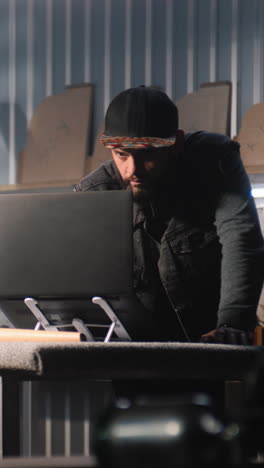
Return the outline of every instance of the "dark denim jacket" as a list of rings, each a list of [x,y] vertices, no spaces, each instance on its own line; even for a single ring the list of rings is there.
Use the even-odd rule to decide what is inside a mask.
[[[238,144],[221,135],[199,132],[185,136],[184,152],[175,163],[175,172],[168,177],[168,187],[167,202],[173,207],[170,220],[161,240],[158,271],[169,305],[175,312],[177,332],[171,329],[173,321],[168,320],[166,337],[166,318],[161,309],[157,317],[153,311],[153,319],[164,338],[186,340],[184,329],[191,340],[197,340],[201,334],[223,325],[244,329],[253,329],[256,322],[256,309],[263,281],[264,266],[264,255],[263,240],[249,181],[240,158]],[[150,258],[144,249],[145,225],[144,213],[135,205],[134,225],[135,277],[135,290],[140,301],[150,310],[155,308],[155,282],[151,283]],[[76,188],[77,191],[96,190],[116,190],[123,189],[122,181],[113,161],[108,161],[83,179]]]

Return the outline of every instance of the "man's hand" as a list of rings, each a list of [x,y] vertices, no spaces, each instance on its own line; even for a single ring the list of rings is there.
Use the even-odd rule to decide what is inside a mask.
[[[221,327],[202,335],[199,342],[206,343],[220,343],[225,344],[246,345],[253,345],[253,331],[246,331],[238,329],[227,327]]]

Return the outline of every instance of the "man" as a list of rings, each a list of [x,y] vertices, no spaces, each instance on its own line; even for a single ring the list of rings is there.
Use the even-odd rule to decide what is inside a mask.
[[[77,191],[96,190],[131,190],[134,198],[134,287],[139,300],[149,312],[155,331],[153,337],[145,338],[166,341],[193,341],[239,343],[249,344],[256,321],[256,309],[263,281],[263,240],[248,178],[241,162],[237,143],[222,135],[199,132],[187,135],[178,129],[178,109],[165,93],[148,87],[138,87],[123,91],[112,100],[106,113],[104,133],[101,138],[101,143],[111,150],[113,160],[107,162],[83,179],[76,188]]]

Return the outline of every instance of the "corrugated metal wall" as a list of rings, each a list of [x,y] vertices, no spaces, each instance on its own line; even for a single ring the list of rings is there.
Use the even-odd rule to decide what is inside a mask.
[[[45,96],[61,92],[66,84],[92,81],[96,86],[95,130],[102,119],[105,109],[113,95],[126,87],[142,84],[160,85],[174,100],[198,88],[201,82],[220,80],[232,80],[233,87],[232,135],[236,134],[243,112],[254,103],[263,100],[264,0],[0,0],[0,183],[14,183],[16,178],[16,162],[18,153],[25,145],[27,124],[34,109]]]
[[[264,41],[264,0],[0,0],[0,184],[14,183],[16,179],[16,162],[19,152],[25,145],[28,123],[34,110],[43,98],[49,95],[62,92],[65,84],[90,82],[96,85],[95,132],[110,100],[117,93],[127,87],[143,84],[161,86],[174,101],[198,88],[200,83],[218,80],[231,80],[233,85],[231,134],[235,135],[240,125],[241,117],[249,106],[264,99],[263,61]],[[22,398],[28,398],[28,403],[22,405],[23,410],[22,421],[23,426],[22,449],[23,454],[42,453],[88,453],[89,413],[85,418],[82,412],[89,412],[88,403],[79,409],[80,417],[73,424],[78,425],[77,440],[70,439],[72,433],[67,416],[71,407],[68,403],[56,419],[49,408],[49,393],[41,398],[38,391],[32,393],[25,387]],[[60,432],[56,424],[63,425]],[[29,432],[24,432],[25,424]]]
[[[21,409],[19,417],[20,433],[20,448],[19,455],[28,456],[57,456],[90,455],[93,451],[92,445],[93,435],[98,419],[105,409],[112,405],[114,401],[114,389],[110,381],[78,381],[56,381],[26,382],[21,384]]]

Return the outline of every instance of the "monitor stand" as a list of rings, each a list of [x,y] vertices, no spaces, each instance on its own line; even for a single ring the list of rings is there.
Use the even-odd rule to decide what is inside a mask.
[[[120,341],[131,341],[131,338],[111,307],[109,305],[106,300],[99,296],[95,296],[91,299],[93,303],[98,305],[105,313],[111,321],[110,325],[90,324],[85,324],[83,320],[77,317],[73,319],[71,325],[80,333],[84,336],[87,341],[92,342],[96,341],[96,340],[91,330],[92,327],[106,327],[106,333],[105,337],[103,341],[106,343],[110,341],[114,333]],[[60,331],[60,326],[51,325],[44,313],[39,306],[38,301],[30,297],[28,297],[23,300],[25,304],[35,317],[37,319],[37,323],[35,329],[36,331],[42,327],[45,331],[46,330]]]

